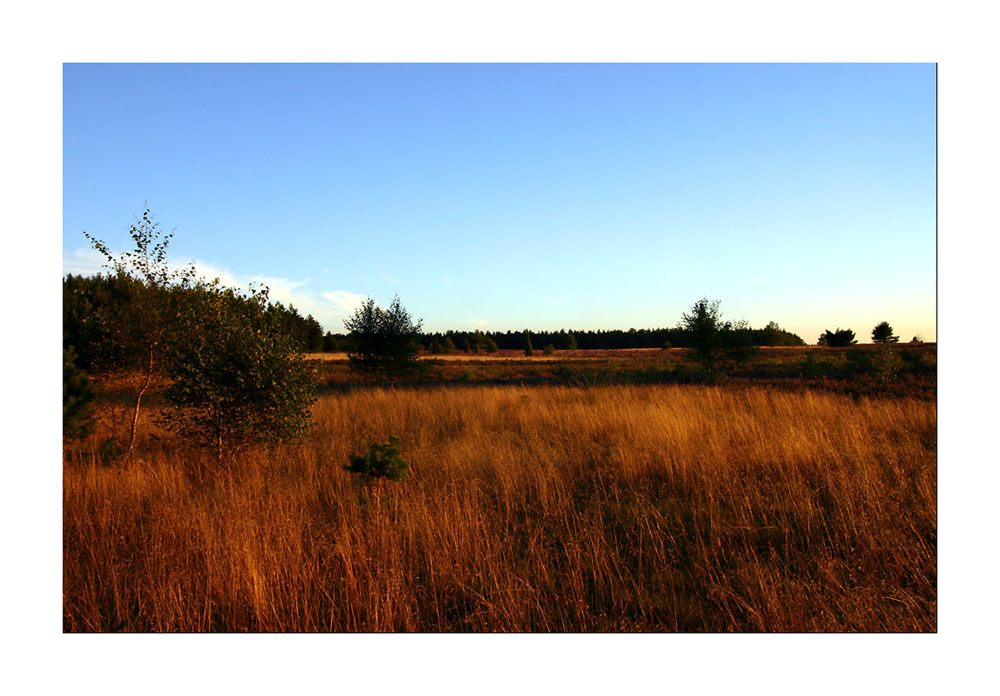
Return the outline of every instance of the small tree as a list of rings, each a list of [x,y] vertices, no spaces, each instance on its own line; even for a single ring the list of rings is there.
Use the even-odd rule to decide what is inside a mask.
[[[547,343],[543,348],[543,355],[551,355],[554,353],[555,349],[554,345],[551,343]]]
[[[838,328],[835,332],[828,330],[821,334],[816,345],[832,347],[841,347],[853,345],[857,343],[854,332],[849,329],[842,329]]]
[[[450,354],[455,352],[456,348],[455,344],[451,336],[447,336],[443,344],[443,352],[446,354]]]
[[[168,265],[167,252],[173,232],[163,236],[147,205],[140,218],[128,230],[134,245],[133,250],[114,255],[105,243],[83,231],[84,235],[107,260],[105,266],[114,271],[118,279],[130,291],[127,299],[122,305],[102,315],[99,320],[108,338],[107,347],[116,351],[119,364],[128,371],[139,375],[131,382],[134,399],[127,454],[133,451],[142,400],[157,373],[161,370],[164,354],[175,342],[171,336],[177,311],[176,300],[179,294],[170,290],[189,288],[195,274],[193,265],[182,271],[172,271]]]
[[[702,365],[708,373],[715,373],[720,351],[722,347],[721,331],[724,327],[719,310],[720,301],[708,301],[706,297],[693,304],[689,313],[684,313],[679,326],[681,330],[685,331],[696,361]]]
[[[893,330],[890,324],[886,321],[882,321],[873,328],[872,333],[872,339],[874,343],[879,344],[897,343],[900,340],[898,336],[893,335]]]
[[[291,442],[300,438],[308,427],[315,380],[304,360],[295,339],[282,330],[280,309],[268,305],[268,288],[251,289],[247,295],[222,287],[216,282],[186,292],[184,307],[178,320],[179,339],[167,368],[172,381],[165,394],[169,407],[159,421],[168,429],[179,434],[194,444],[214,449],[219,460],[254,445]]]
[[[413,321],[410,315],[402,306],[397,295],[387,309],[380,308],[372,299],[368,299],[352,316],[344,321],[353,343],[353,348],[349,356],[350,367],[378,383],[394,381],[417,370],[417,343],[423,321]]]
[[[524,334],[525,340],[525,352],[524,350],[526,356],[533,356],[533,348],[531,340],[530,335],[526,330]]]
[[[496,353],[499,349],[495,341],[491,338],[485,336],[485,349],[487,353]]]
[[[576,338],[573,333],[568,333],[566,340],[566,350],[577,350],[577,342]]]
[[[374,443],[365,455],[350,454],[349,459],[350,464],[344,467],[345,470],[360,474],[362,480],[385,478],[394,481],[400,481],[407,475],[409,468],[409,463],[402,458],[399,438],[392,435],[386,443]]]

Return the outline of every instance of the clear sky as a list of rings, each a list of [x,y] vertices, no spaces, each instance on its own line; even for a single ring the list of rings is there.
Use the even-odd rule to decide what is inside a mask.
[[[273,296],[315,317],[329,330],[343,332],[342,321],[365,295],[384,305],[396,294],[427,330],[611,329],[674,326],[691,303],[704,296],[720,300],[724,318],[748,320],[756,328],[773,319],[812,344],[823,329],[851,328],[866,342],[875,323],[887,319],[904,341],[916,334],[935,340],[935,65],[737,64],[332,64],[326,65],[68,64],[64,67],[63,272],[97,272],[101,263],[82,235],[84,229],[120,252],[128,247],[127,229],[146,201],[165,230],[176,229],[170,258],[237,285],[264,280]]]

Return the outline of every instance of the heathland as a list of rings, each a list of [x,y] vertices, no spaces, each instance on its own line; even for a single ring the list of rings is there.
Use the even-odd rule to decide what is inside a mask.
[[[81,631],[936,631],[936,347],[922,346],[764,349],[741,368],[706,381],[684,351],[558,352],[554,355],[425,356],[423,371],[396,387],[362,385],[334,355],[313,363],[319,388],[308,437],[300,444],[255,448],[220,462],[211,452],[185,446],[155,426],[160,391],[151,388],[132,456],[124,457],[104,445],[130,409],[114,381],[97,382],[97,431],[64,447],[64,630]],[[397,436],[410,473],[403,481],[362,480],[345,469],[349,456]]]

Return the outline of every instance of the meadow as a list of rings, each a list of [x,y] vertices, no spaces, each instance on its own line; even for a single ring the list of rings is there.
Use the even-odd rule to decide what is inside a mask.
[[[95,439],[64,449],[64,631],[936,631],[936,406],[925,390],[864,394],[733,380],[723,384],[619,383],[462,383],[458,381],[407,387],[324,389],[313,409],[315,426],[304,444],[255,451],[220,464],[211,455],[154,438],[155,429],[145,423],[135,458],[102,462]],[[411,472],[403,481],[362,481],[344,468],[349,456],[397,435]]]

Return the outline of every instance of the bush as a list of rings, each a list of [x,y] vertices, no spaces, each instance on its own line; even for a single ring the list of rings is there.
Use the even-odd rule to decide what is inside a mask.
[[[485,349],[487,353],[496,353],[499,349],[497,345],[494,340],[490,338],[485,338]]]
[[[456,348],[455,344],[451,337],[446,337],[442,347],[444,354],[450,354],[455,352]]]
[[[898,379],[899,373],[903,367],[903,360],[898,353],[887,345],[883,345],[878,352],[872,361],[873,368],[876,379],[880,385],[884,386],[894,382]]]
[[[896,343],[900,340],[898,336],[893,335],[893,330],[890,324],[886,321],[882,321],[873,328],[872,335],[872,339],[874,343],[881,344]]]
[[[94,429],[92,406],[94,395],[88,376],[75,365],[75,353],[72,346],[63,350],[64,363],[63,400],[63,437],[71,439],[80,439],[92,433]]]
[[[184,337],[175,347],[167,370],[172,382],[164,394],[170,406],[159,421],[168,429],[178,433],[189,442],[214,449],[219,459],[253,445],[297,441],[309,426],[315,381],[293,338],[280,330],[280,311],[268,305],[267,288],[252,291],[246,296],[215,283],[192,292],[184,312],[178,320]]]
[[[343,469],[359,474],[363,480],[382,478],[386,478],[393,481],[400,481],[408,474],[409,464],[402,457],[399,437],[391,436],[386,443],[378,443],[372,444],[365,456],[354,454],[349,455],[350,464]]]
[[[417,347],[422,321],[413,321],[408,312],[402,307],[399,298],[395,297],[387,310],[382,308],[369,298],[353,315],[344,321],[345,328],[350,332],[353,348],[349,356],[350,368],[377,382],[391,382],[417,371],[419,367],[417,360]]]
[[[849,329],[842,329],[838,328],[834,333],[827,329],[824,334],[821,334],[818,340],[817,345],[832,347],[840,347],[853,345],[857,343],[854,332]]]
[[[866,373],[871,371],[872,367],[872,361],[868,351],[861,349],[853,349],[845,352],[845,357],[848,370],[857,373]]]
[[[672,344],[669,340],[665,340],[662,345],[661,348],[663,350],[668,350],[672,348]]]
[[[549,344],[545,345],[543,349],[543,354],[548,355],[552,355],[554,352],[555,348],[553,344],[549,343]]]
[[[525,352],[524,350],[526,356],[533,356],[533,346],[530,337],[526,332],[525,337]]]

